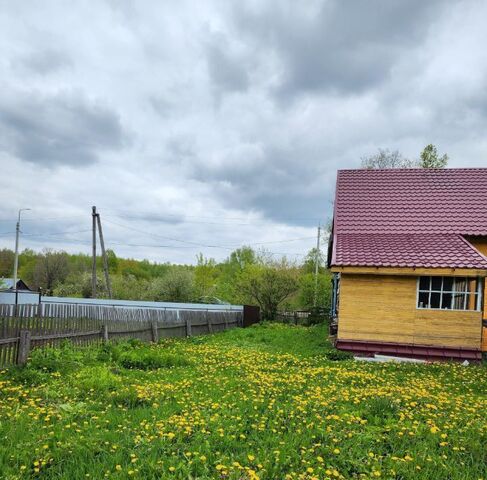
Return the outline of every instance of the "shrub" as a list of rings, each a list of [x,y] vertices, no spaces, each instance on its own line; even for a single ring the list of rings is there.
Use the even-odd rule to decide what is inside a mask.
[[[333,361],[339,361],[348,360],[353,358],[353,354],[343,351],[335,349],[328,352],[326,354],[327,359]]]
[[[398,414],[399,410],[399,405],[393,402],[390,398],[382,397],[373,397],[368,400],[366,406],[366,410],[363,416],[372,424],[381,424],[385,422],[392,417],[394,417]]]
[[[115,390],[121,385],[121,381],[120,377],[116,375],[106,366],[102,365],[103,366],[94,366],[85,368],[75,375],[74,380],[75,384],[80,390],[85,392],[94,391],[98,394]]]
[[[162,368],[166,368],[189,365],[189,362],[183,357],[179,355],[166,353],[155,350],[136,350],[125,352],[120,356],[119,361],[121,366],[128,369],[151,370]]]
[[[84,362],[86,356],[82,349],[76,348],[68,341],[63,341],[59,347],[38,348],[33,350],[27,364],[27,368],[47,372],[68,372],[79,368]]]

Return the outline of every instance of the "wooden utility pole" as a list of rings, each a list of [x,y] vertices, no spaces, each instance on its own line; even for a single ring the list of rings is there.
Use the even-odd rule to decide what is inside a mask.
[[[93,206],[92,209],[92,298],[96,298],[96,285],[97,281],[96,270],[96,225],[97,221],[96,219],[97,215],[96,210],[96,206]]]
[[[316,309],[317,304],[318,290],[318,275],[319,271],[320,253],[320,243],[321,227],[319,224],[317,232],[317,244],[316,248],[315,265],[315,275],[314,296],[314,300],[313,305]]]
[[[103,260],[103,265],[105,277],[108,296],[111,300],[112,296],[112,292],[110,279],[109,274],[108,265],[108,261],[105,249],[104,240],[101,223],[100,216],[99,212],[96,215],[101,248]]]

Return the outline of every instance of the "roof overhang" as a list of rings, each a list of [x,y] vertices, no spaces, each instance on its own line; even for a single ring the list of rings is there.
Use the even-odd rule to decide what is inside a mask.
[[[421,276],[425,275],[432,276],[472,276],[487,277],[487,269],[446,268],[426,268],[404,267],[372,267],[350,266],[332,266],[331,271],[335,273],[354,274],[385,275]]]

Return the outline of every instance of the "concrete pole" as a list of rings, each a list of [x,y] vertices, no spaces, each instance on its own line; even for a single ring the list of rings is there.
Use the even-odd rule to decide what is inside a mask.
[[[96,262],[96,228],[97,224],[96,217],[97,213],[96,212],[96,206],[92,206],[92,298],[96,298],[96,285],[97,281]]]
[[[16,224],[16,229],[15,252],[14,263],[13,288],[15,292],[17,290],[18,272],[18,264],[19,248],[19,244],[20,226],[21,212],[24,211],[30,210],[30,208],[25,208],[23,209],[19,209],[18,214],[18,220]]]
[[[108,261],[106,253],[103,234],[99,212],[96,215],[99,236],[103,262],[103,266],[105,275],[106,285],[109,299],[113,298],[112,297],[112,292],[110,279],[109,274],[108,265]]]
[[[314,300],[313,304],[316,309],[317,304],[318,288],[318,277],[319,271],[320,249],[320,241],[321,227],[319,224],[317,232],[317,244],[316,248],[315,265],[315,275],[314,296]]]

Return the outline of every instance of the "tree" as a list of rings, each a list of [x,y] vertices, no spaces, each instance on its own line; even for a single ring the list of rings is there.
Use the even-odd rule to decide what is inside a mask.
[[[34,282],[37,287],[41,287],[48,292],[52,292],[53,288],[59,283],[63,282],[66,278],[68,274],[68,255],[64,252],[55,252],[49,249],[45,249],[42,254],[38,256],[34,271]]]
[[[298,289],[298,284],[295,269],[280,268],[264,265],[249,265],[242,273],[239,279],[237,287],[243,296],[258,304],[261,310],[262,318],[268,320],[272,320],[275,318],[279,305]]]
[[[154,280],[151,287],[152,293],[152,299],[156,301],[181,302],[191,302],[194,298],[194,277],[193,272],[185,269],[173,269],[163,277]]]
[[[362,162],[362,169],[382,169],[405,168],[413,168],[418,165],[416,162],[405,157],[397,150],[391,152],[389,149],[383,149],[379,148],[376,154],[361,158]]]
[[[247,246],[242,247],[237,249],[231,253],[227,263],[236,269],[242,271],[246,266],[251,265],[257,263],[257,259],[256,255],[254,251],[251,247]]]
[[[448,157],[447,153],[440,157],[438,154],[437,149],[433,144],[428,144],[423,150],[420,155],[420,166],[423,168],[445,168],[447,165],[449,157]]]
[[[304,273],[315,273],[316,255],[317,250],[314,246],[308,253],[304,259],[303,266],[302,264],[302,269]],[[318,257],[319,273],[323,272],[324,268],[323,266],[326,261],[326,257],[323,251],[320,249]]]
[[[253,265],[259,262],[259,260],[255,252],[251,247],[244,246],[233,251],[225,261],[218,267],[219,273],[214,294],[219,298],[223,299],[231,303],[238,303],[242,301],[241,296],[236,286],[238,282],[238,279],[244,269],[250,265]]]
[[[0,277],[9,277],[12,275],[14,260],[14,251],[7,249],[2,249],[0,252]]]
[[[119,270],[118,269],[119,264],[118,259],[115,253],[112,249],[107,249],[106,252],[108,267],[110,273],[115,273]]]
[[[197,265],[194,270],[194,280],[196,296],[199,298],[213,295],[215,291],[216,283],[218,276],[218,271],[216,268],[216,263],[214,259],[204,257],[201,252],[197,257]]]
[[[299,277],[299,296],[298,294],[300,308],[308,310],[314,307],[315,277],[313,273],[308,273]],[[325,308],[326,312],[330,309],[331,296],[331,277],[329,271],[326,270],[318,275],[317,306]]]

